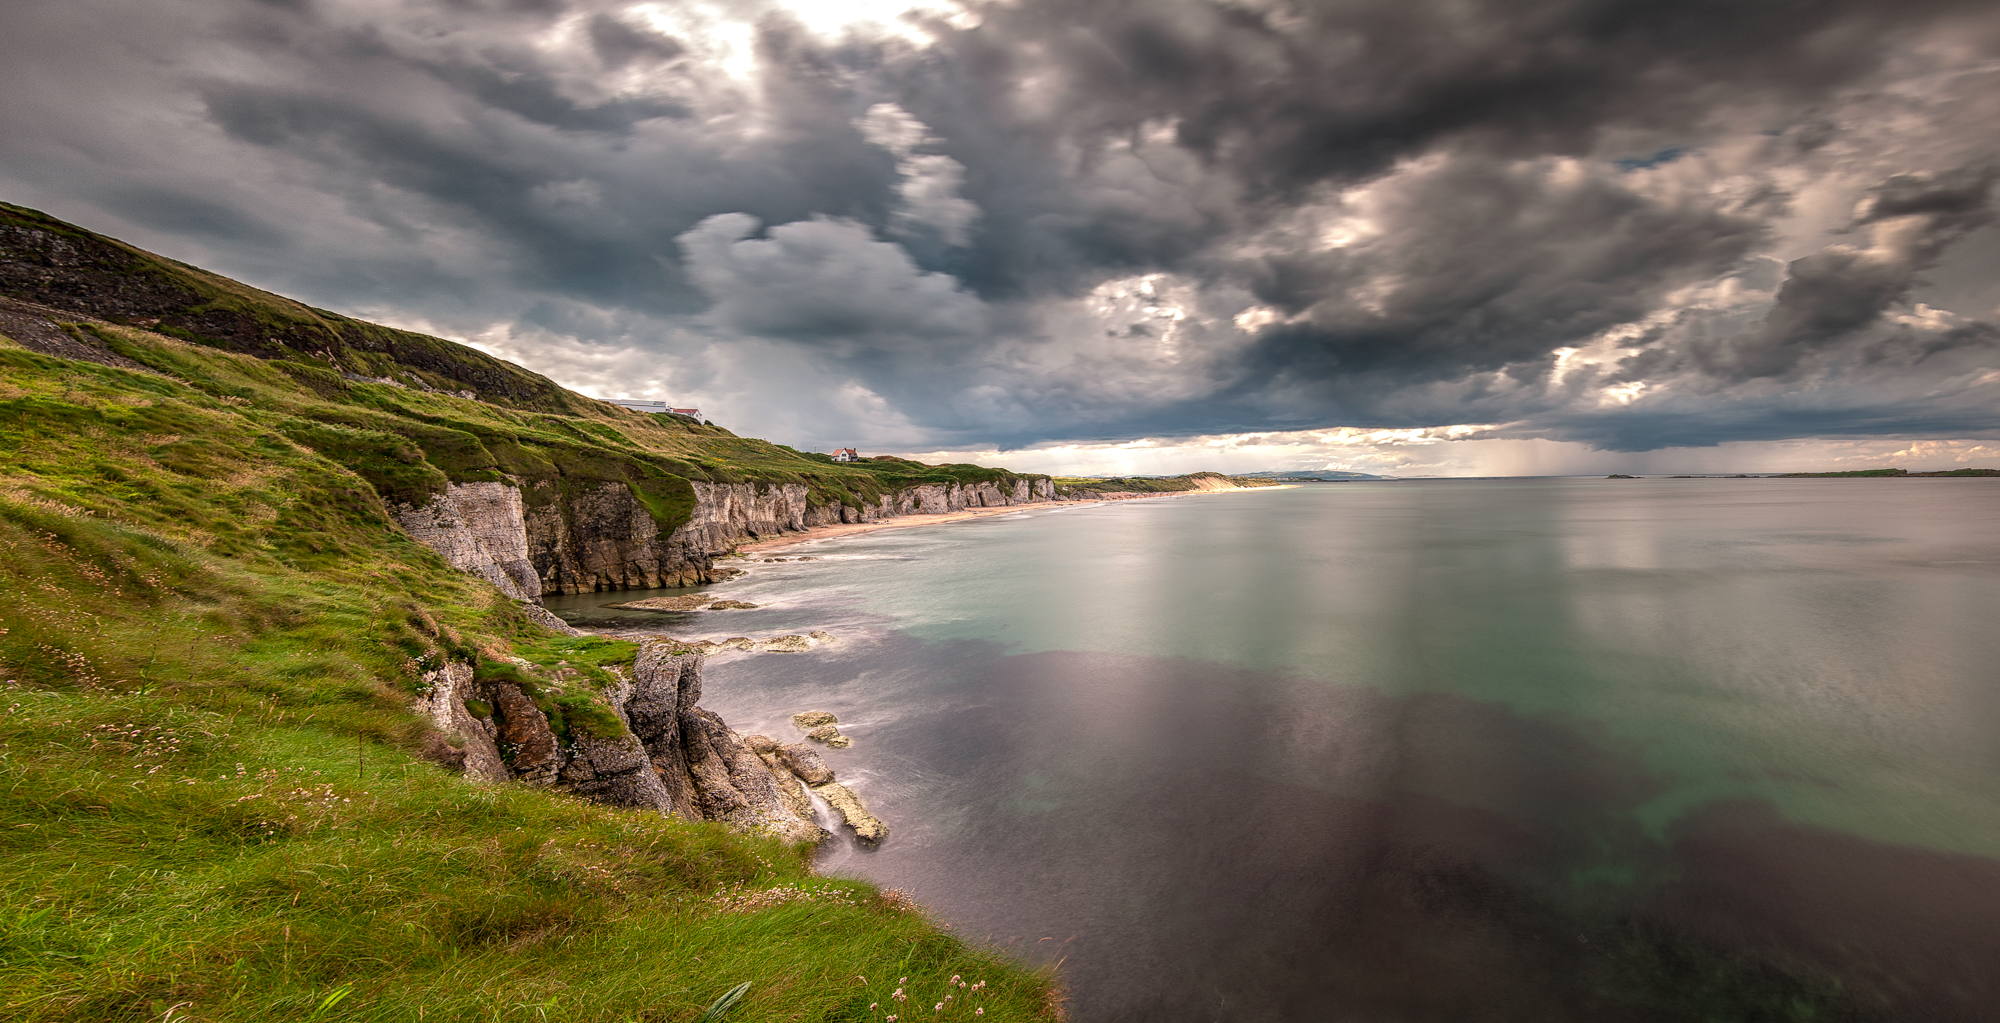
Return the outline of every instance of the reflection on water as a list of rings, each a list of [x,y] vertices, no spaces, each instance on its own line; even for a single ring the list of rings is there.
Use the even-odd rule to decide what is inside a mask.
[[[741,729],[790,735],[786,714],[810,707],[834,710],[857,745],[828,758],[895,831],[879,851],[833,844],[822,866],[907,889],[962,930],[1065,965],[1077,1020],[1985,1019],[2000,1002],[2000,704],[1991,679],[2000,639],[1988,623],[2000,592],[2000,488],[1985,481],[1752,481],[1504,481],[1362,484],[1067,510],[821,543],[823,562],[766,566],[718,589],[769,608],[675,616],[663,631],[702,637],[829,628],[843,643],[813,655],[727,655],[711,662],[706,703]]]

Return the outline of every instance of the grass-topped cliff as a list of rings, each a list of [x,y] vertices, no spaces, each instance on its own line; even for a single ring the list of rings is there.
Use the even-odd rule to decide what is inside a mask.
[[[453,342],[342,317],[158,256],[21,207],[0,203],[0,297],[12,299],[0,323],[45,321],[70,334],[38,345],[33,337],[16,338],[30,347],[153,370],[178,380],[362,476],[385,501],[419,505],[452,483],[515,479],[530,507],[608,483],[626,485],[668,532],[686,520],[693,498],[687,482],[803,484],[815,505],[835,503],[857,509],[893,490],[923,484],[1006,483],[1024,478],[1004,470],[971,465],[929,465],[895,458],[844,463],[673,416],[636,413],[571,392],[536,373]],[[190,439],[179,462],[190,467],[227,460],[228,454]]]
[[[686,514],[694,481],[798,482],[829,503],[922,478],[953,478],[999,470],[880,463],[839,466],[711,427],[613,409],[463,347],[312,310],[8,206],[0,214],[0,452],[0,888],[0,1020],[694,1020],[726,990],[751,984],[727,1019],[873,1020],[899,983],[928,1010],[953,974],[990,986],[952,1002],[1003,1020],[1041,1015],[1048,983],[966,946],[865,884],[813,877],[799,852],[722,829],[518,787],[478,787],[419,755],[441,739],[409,709],[431,668],[463,660],[522,675],[564,729],[602,727],[589,694],[633,654],[629,644],[551,634],[486,582],[457,571],[398,527],[392,507],[439,493],[448,482],[515,479],[529,496],[613,483],[639,496],[664,529]]]

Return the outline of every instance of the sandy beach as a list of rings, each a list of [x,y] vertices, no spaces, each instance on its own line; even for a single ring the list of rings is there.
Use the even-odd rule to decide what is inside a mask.
[[[739,545],[733,550],[735,555],[763,553],[803,543],[881,530],[942,524],[995,515],[1060,506],[1073,507],[1112,501],[1193,496],[1205,494],[1234,493],[1267,489],[1289,489],[1290,485],[1271,488],[1239,488],[1158,493],[1113,493],[1085,501],[1043,501],[1002,507],[969,509],[950,513],[905,515],[870,522],[837,524],[813,527],[804,531],[757,539]]]
[[[942,524],[988,516],[1063,505],[1074,505],[1088,502],[1066,502],[1045,501],[1003,507],[971,509],[950,513],[905,515],[870,522],[836,524],[813,527],[802,532],[786,533],[743,543],[735,548],[735,554],[742,555],[766,552],[802,543],[886,529]]]

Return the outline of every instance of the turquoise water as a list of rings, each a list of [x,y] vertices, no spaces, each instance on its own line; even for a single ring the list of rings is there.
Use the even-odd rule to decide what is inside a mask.
[[[692,638],[829,629],[843,642],[813,655],[727,655],[711,660],[705,703],[739,728],[792,738],[791,711],[832,709],[857,745],[828,757],[894,831],[879,850],[834,843],[821,865],[906,889],[964,932],[1064,966],[1076,1019],[1985,1019],[2000,1012],[2000,482],[1979,480],[1577,480],[1355,483],[1067,508],[832,540],[773,553],[824,559],[763,565],[714,591],[768,606],[755,611],[655,616],[660,630]]]

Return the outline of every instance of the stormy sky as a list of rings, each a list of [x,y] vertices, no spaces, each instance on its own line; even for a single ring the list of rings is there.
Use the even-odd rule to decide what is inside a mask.
[[[0,21],[0,196],[315,304],[480,345],[588,393],[693,403],[738,432],[783,441],[1080,472],[1329,467],[1405,473],[2000,466],[2000,11],[1988,0],[1234,0],[821,0],[69,0],[7,5]]]

